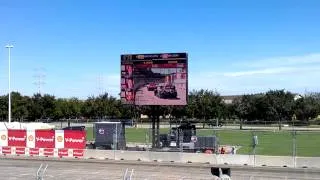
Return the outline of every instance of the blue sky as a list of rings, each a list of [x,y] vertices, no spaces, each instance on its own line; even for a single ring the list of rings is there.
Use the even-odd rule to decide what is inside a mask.
[[[122,0],[113,1],[103,0],[88,1],[62,0],[51,1],[35,0],[12,0],[0,2],[0,11],[2,16],[0,20],[0,42],[3,46],[0,50],[0,94],[5,94],[7,90],[7,60],[8,52],[4,47],[8,41],[15,46],[12,50],[12,89],[27,95],[31,95],[37,91],[35,75],[39,74],[38,68],[42,68],[42,72],[45,76],[42,91],[60,97],[74,97],[84,98],[92,94],[96,95],[101,89],[115,95],[119,92],[119,60],[121,53],[189,52],[189,89],[214,89],[224,95],[250,93],[275,89],[285,89],[301,93],[305,91],[320,91],[320,85],[316,82],[320,77],[320,1],[314,0],[303,1],[293,0],[286,0],[278,1],[274,0],[250,1],[226,0],[222,1],[166,0],[157,1],[143,0],[128,1]]]

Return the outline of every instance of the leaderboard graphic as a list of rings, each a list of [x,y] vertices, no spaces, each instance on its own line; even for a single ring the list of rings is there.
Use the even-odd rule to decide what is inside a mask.
[[[127,54],[121,55],[121,100],[123,104],[142,105],[187,105],[188,81],[188,57],[187,53],[163,53],[159,54]]]

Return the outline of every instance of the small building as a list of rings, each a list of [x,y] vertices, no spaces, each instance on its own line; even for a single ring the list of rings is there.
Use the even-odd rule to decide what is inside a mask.
[[[222,97],[222,101],[226,104],[232,104],[233,103],[235,99],[239,98],[243,95],[231,95],[227,96],[220,96]]]

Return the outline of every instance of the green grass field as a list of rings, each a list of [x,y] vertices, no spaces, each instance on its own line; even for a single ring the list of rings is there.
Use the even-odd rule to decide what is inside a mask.
[[[293,156],[294,143],[293,136],[291,132],[283,131],[279,132],[267,131],[259,131],[253,133],[258,136],[258,143],[256,150],[256,154],[265,155]],[[242,146],[237,152],[239,154],[253,154],[252,142],[253,132],[249,131],[231,130],[222,130],[216,131],[205,129],[198,129],[197,131],[198,135],[202,136],[216,134],[219,138],[220,144],[225,145],[231,145]],[[297,132],[296,139],[296,154],[299,156],[313,156],[315,157],[320,156],[320,132]],[[149,129],[139,128],[126,128],[126,138],[127,142],[146,143],[146,135]],[[87,128],[87,140],[93,140],[93,135],[92,128]],[[165,128],[161,128],[160,131],[162,133],[167,133],[169,129]]]

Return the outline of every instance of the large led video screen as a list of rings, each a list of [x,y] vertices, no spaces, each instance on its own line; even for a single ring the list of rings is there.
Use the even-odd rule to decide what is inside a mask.
[[[129,54],[121,55],[121,101],[123,104],[142,105],[187,105],[188,83],[188,57],[187,53],[164,53],[160,54]]]

